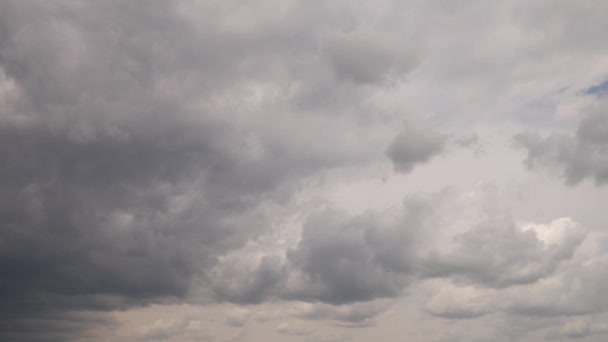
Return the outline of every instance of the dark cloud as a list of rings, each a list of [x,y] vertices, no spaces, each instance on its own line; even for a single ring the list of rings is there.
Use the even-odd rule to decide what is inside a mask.
[[[542,167],[557,171],[560,176],[569,184],[576,184],[586,179],[591,179],[598,185],[602,185],[608,181],[608,118],[606,114],[605,101],[601,101],[595,109],[581,120],[575,134],[554,134],[544,137],[538,134],[532,133],[519,134],[515,138],[516,142],[527,150],[526,166],[531,169]]]
[[[346,63],[343,56],[315,61],[321,31],[334,31],[341,21],[328,20],[340,11],[319,12],[300,3],[289,5],[286,12],[307,15],[311,22],[290,21],[280,16],[261,23],[256,15],[244,15],[240,26],[228,20],[233,10],[205,2],[152,3],[141,1],[72,2],[5,1],[0,4],[0,157],[0,309],[1,339],[17,340],[38,316],[84,310],[113,310],[165,300],[186,298],[195,279],[206,278],[220,255],[239,247],[268,228],[270,224],[262,207],[269,202],[285,202],[297,188],[298,180],[331,166],[363,158],[357,148],[362,143],[355,137],[321,133],[318,128],[344,127],[336,118],[311,119],[299,115],[298,95],[274,95],[264,102],[251,93],[256,89],[281,89],[286,79],[302,80],[298,88],[303,91],[317,83],[304,77],[318,64],[330,69]],[[223,295],[237,301],[259,301],[267,296],[263,290],[279,278],[275,260],[263,259],[257,277],[248,281],[251,291],[237,296],[228,289]],[[389,77],[398,58],[388,48],[378,47],[378,65],[371,70],[356,71],[367,64],[349,63],[348,72],[363,75],[364,80]],[[57,339],[69,339],[71,329],[65,319],[66,335]],[[316,32],[308,29],[313,22],[320,23]],[[352,48],[364,53],[362,43]],[[259,6],[273,7],[272,1]],[[195,9],[200,17],[190,16]]]
[[[277,294],[284,280],[286,271],[281,259],[277,256],[265,256],[252,266],[239,264],[239,260],[225,260],[221,262],[217,271],[212,273],[212,282],[215,295],[220,300],[238,303],[259,303]]]
[[[53,312],[47,312],[25,318],[15,317],[4,317],[0,323],[0,329],[3,333],[2,338],[11,341],[51,341],[64,341],[73,339],[86,340],[94,340],[99,338],[98,334],[91,332],[94,330],[98,332],[107,333],[116,329],[119,323],[103,315],[93,312],[65,312],[60,310]]]
[[[381,37],[367,37],[361,36],[354,38],[346,36],[335,39],[327,48],[332,69],[338,79],[359,84],[376,83],[384,82],[401,77],[406,72],[413,66],[412,56],[399,49],[399,46]]]
[[[415,271],[415,253],[422,222],[431,209],[426,199],[411,198],[405,201],[403,212],[394,217],[371,213],[353,217],[331,211],[320,213],[309,218],[304,225],[301,239],[298,245],[287,253],[291,279],[287,280],[286,297],[301,300],[323,301],[327,303],[340,304],[398,296]]]
[[[418,241],[424,234],[422,228],[433,209],[432,198],[414,197],[406,199],[402,210],[388,213],[370,213],[352,216],[336,210],[325,210],[311,214],[304,223],[301,238],[296,246],[287,250],[285,256],[269,255],[259,258],[237,255],[222,260],[214,270],[215,293],[219,300],[243,303],[257,303],[270,298],[311,302],[322,302],[336,305],[370,301],[376,299],[398,297],[416,273]]]
[[[433,157],[439,154],[444,148],[446,141],[445,137],[431,130],[415,127],[409,124],[405,124],[401,132],[394,138],[387,151],[387,155],[393,162],[395,170],[399,172],[406,173],[411,172],[416,165],[424,163],[428,161]]]
[[[599,45],[579,37],[602,38],[606,21],[595,4],[575,13],[593,25],[580,25],[559,13],[545,25],[556,5],[538,4],[528,11],[523,2],[492,9],[483,2],[453,6],[432,2],[406,4],[260,0],[250,4],[237,1],[53,1],[9,0],[0,2],[0,340],[19,341],[102,340],[102,334],[118,327],[107,313],[158,303],[221,301],[242,304],[303,301],[306,308],[292,313],[296,318],[331,321],[338,326],[367,326],[416,280],[440,281],[481,291],[495,291],[508,296],[510,302],[468,303],[440,301],[426,311],[444,318],[475,318],[497,311],[509,316],[547,318],[601,314],[607,306],[600,298],[606,285],[605,263],[572,261],[586,235],[583,228],[570,222],[553,223],[525,230],[512,219],[488,215],[450,230],[454,213],[445,213],[436,199],[407,198],[403,209],[352,215],[336,209],[309,211],[299,200],[318,201],[317,194],[297,193],[330,169],[339,168],[348,177],[365,177],[377,161],[390,158],[396,172],[407,173],[444,152],[452,145],[478,150],[478,135],[440,134],[441,127],[424,128],[402,113],[423,111],[444,119],[485,117],[490,107],[502,116],[536,100],[543,91],[562,88],[562,82],[601,59]],[[601,185],[608,179],[608,123],[604,109],[605,82],[587,89],[585,101],[597,101],[597,109],[583,118],[575,134],[521,135],[516,139],[528,150],[527,166],[554,168],[571,184],[590,179]],[[195,319],[157,320],[132,337],[144,340],[211,339]],[[252,253],[245,248],[276,232],[287,214],[303,218],[300,240],[276,241]],[[247,323],[257,315],[238,311],[223,323],[242,328],[234,340],[250,338]],[[580,336],[604,329],[593,325],[558,332],[556,336]],[[349,340],[341,335],[309,335],[309,341]],[[555,66],[572,65],[572,73],[553,78]],[[295,326],[285,326],[276,332],[294,335],[308,335]],[[415,74],[416,50],[430,52]],[[411,121],[391,140],[395,120]],[[563,56],[581,42],[585,55]],[[523,40],[531,50],[518,56],[512,54]],[[329,198],[338,181],[321,190]],[[467,36],[464,45],[456,41],[462,32]],[[498,29],[485,23],[505,24]],[[527,33],[553,32],[550,36]]]

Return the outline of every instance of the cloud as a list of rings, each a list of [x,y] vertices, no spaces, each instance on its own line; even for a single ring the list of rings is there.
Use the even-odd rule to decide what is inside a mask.
[[[282,335],[299,336],[306,336],[311,334],[312,332],[311,330],[300,326],[288,323],[281,323],[276,327],[275,332]]]
[[[452,276],[459,279],[498,288],[522,284],[533,283],[542,278],[553,273],[562,261],[572,258],[577,247],[582,243],[586,236],[586,229],[571,219],[562,219],[556,220],[547,225],[534,225],[518,228],[512,220],[507,218],[484,222],[456,236],[454,246],[450,249],[431,252],[426,262],[426,270],[430,276]]]
[[[310,320],[330,320],[337,321],[342,326],[353,327],[368,326],[376,324],[373,319],[380,314],[386,311],[390,306],[390,302],[383,300],[374,301],[342,305],[332,305],[320,303],[303,303],[293,307],[289,310],[291,315],[298,318]]]
[[[414,127],[409,124],[405,124],[401,132],[393,140],[387,151],[387,155],[392,161],[397,172],[408,173],[413,170],[415,165],[425,163],[442,151],[447,139],[443,136],[430,130]]]
[[[252,314],[249,310],[244,309],[240,308],[236,308],[229,313],[226,318],[225,323],[230,326],[235,327],[243,327],[248,321],[251,318]]]
[[[331,333],[327,333],[329,334],[319,334],[312,336],[311,337],[307,339],[307,341],[312,342],[341,342],[352,341],[352,336],[343,334]]]
[[[530,287],[515,289],[509,294],[510,298],[507,305],[507,311],[516,314],[537,317],[577,316],[600,313],[608,310],[608,304],[599,294],[608,281],[608,275],[604,269],[606,265],[605,255],[587,255],[583,254],[564,265],[560,271],[551,277],[542,280]]]
[[[242,263],[256,260],[249,257],[247,261],[238,258],[224,259],[212,272],[212,281],[216,296],[220,299],[236,303],[259,303],[265,300],[274,293],[277,288],[284,277],[284,271],[281,258],[277,256],[264,256],[256,263],[247,265]]]
[[[496,304],[493,297],[493,290],[480,290],[473,287],[459,287],[448,285],[442,285],[435,295],[426,303],[425,307],[426,311],[432,315],[448,319],[474,319],[492,313],[496,308]]]
[[[601,186],[608,180],[606,99],[606,4],[518,0],[502,3],[482,1],[338,1],[264,0],[248,3],[237,1],[32,1],[0,1],[0,340],[23,341],[111,340],[118,323],[111,319],[118,311],[144,315],[135,309],[153,304],[220,303],[296,306],[294,316],[304,319],[312,332],[327,319],[327,341],[350,339],[330,331],[338,326],[372,326],[392,303],[404,296],[421,307],[429,325],[402,324],[432,330],[443,321],[474,336],[460,340],[539,339],[543,336],[588,338],[603,331],[600,322],[607,308],[601,294],[606,285],[604,251],[585,250],[595,239],[601,250],[601,212],[588,216],[592,192],[570,212],[567,198],[553,195],[544,203],[531,203],[529,211],[563,205],[541,219],[501,208],[501,200],[487,194],[442,191],[425,197],[407,196],[403,207],[364,212],[357,207],[389,207],[394,199],[420,189],[431,192],[446,185],[492,179],[527,182],[500,137],[514,125],[543,134],[527,133],[515,138],[527,153],[526,165],[531,169],[549,169],[571,185],[590,180]],[[200,321],[147,317],[142,339],[194,339]],[[234,339],[258,339],[258,330],[247,322],[269,319],[252,311],[235,311],[213,329],[243,326]],[[432,163],[436,156],[449,154],[452,146],[480,151],[479,137],[491,140],[477,160],[460,154]],[[373,181],[386,174],[387,157],[397,175],[378,188]],[[509,319],[524,326],[510,333],[494,328]],[[360,199],[350,201],[330,193],[338,186]],[[434,282],[439,283],[428,299],[414,291]],[[552,183],[550,190],[534,185],[529,191],[556,191],[561,187]],[[324,340],[323,331],[299,339]],[[571,118],[579,119],[577,129],[567,131]],[[492,173],[479,166],[493,164]]]
[[[608,309],[608,305],[599,294],[606,285],[606,274],[605,270],[606,254],[596,238],[585,240],[573,255],[560,263],[555,271],[531,283],[504,288],[480,287],[474,284],[464,284],[448,278],[435,279],[422,285],[430,294],[424,307],[429,314],[454,322],[483,320],[487,323],[492,322],[495,326],[493,333],[497,335],[504,333],[512,339],[517,338],[540,339],[544,336],[551,339],[572,338],[588,338],[594,335],[603,333],[599,324]],[[552,234],[553,239],[543,240],[550,244],[560,240],[561,234]]]
[[[545,224],[516,222],[497,204],[502,200],[492,187],[481,187],[472,192],[461,192],[448,189],[433,195],[407,197],[401,210],[391,210],[352,215],[333,210],[323,210],[311,213],[303,223],[301,239],[292,247],[285,247],[284,255],[278,254],[252,258],[250,254],[236,254],[218,264],[216,293],[221,300],[243,303],[257,303],[272,299],[308,302],[293,311],[294,315],[301,318],[334,320],[356,325],[373,324],[372,318],[389,309],[383,299],[400,298],[409,287],[427,279],[445,280],[462,287],[453,297],[477,299],[477,291],[493,291],[535,285],[563,271],[562,266],[571,262],[582,244],[586,241],[588,229],[570,218],[560,218]],[[484,305],[467,305],[461,301],[446,301],[447,295],[439,295],[426,309],[436,316],[471,318],[482,316],[495,310],[504,309],[502,304],[484,299]]]
[[[286,253],[290,269],[286,285],[286,298],[313,301],[319,300],[330,304],[341,304],[399,296],[414,272],[415,253],[418,232],[427,213],[432,209],[427,199],[413,197],[406,200],[401,212],[384,214],[369,213],[351,217],[336,211],[319,212],[309,217],[304,224],[301,239],[297,246]]]
[[[608,333],[608,325],[601,323],[596,320],[586,317],[588,318],[580,318],[572,320],[564,324],[562,327],[553,329],[547,333],[547,339],[583,339],[595,335],[604,335]]]
[[[398,49],[385,42],[366,51],[366,39],[343,35],[339,43],[326,42],[328,57],[317,61],[317,45],[326,32],[338,30],[343,17],[309,8],[303,3],[290,3],[285,11],[302,14],[308,11],[310,22],[287,22],[279,16],[263,21],[240,5],[241,24],[232,22],[233,10],[205,2],[184,1],[168,4],[58,1],[51,4],[11,1],[0,4],[0,104],[0,157],[3,161],[0,170],[0,276],[0,317],[25,323],[46,313],[86,310],[108,311],[168,300],[182,301],[190,294],[194,281],[208,277],[221,256],[268,230],[273,220],[269,207],[288,202],[304,180],[334,166],[351,164],[374,155],[362,134],[340,134],[345,131],[362,132],[355,121],[327,113],[324,108],[304,110],[315,116],[301,115],[300,94],[317,86],[309,71],[318,67],[336,71],[336,78],[349,79],[358,84],[403,74]],[[258,278],[249,280],[248,287],[263,289],[277,277],[276,261],[267,257],[261,261]],[[342,48],[382,58],[372,69],[343,55]],[[261,301],[267,294],[259,289],[240,294],[229,287],[225,296],[235,301]],[[301,80],[294,95],[280,92],[286,80]],[[312,22],[318,23],[318,30],[309,31]],[[349,94],[352,85],[345,85],[344,94]],[[0,334],[13,337],[9,328]],[[274,7],[270,0],[259,6]],[[284,58],[295,53],[303,58]],[[366,90],[355,90],[363,98]]]
[[[596,185],[603,185],[608,179],[608,120],[606,114],[606,100],[600,100],[588,109],[589,113],[582,118],[575,133],[571,134],[557,133],[544,137],[534,133],[522,133],[515,137],[517,143],[527,150],[525,164],[529,169],[546,168],[556,171],[567,183],[572,185],[577,184],[586,179],[591,179]]]
[[[378,37],[361,35],[357,37],[348,36],[338,37],[331,42],[327,47],[331,67],[336,77],[341,80],[358,84],[363,84],[385,82],[391,79],[397,79],[410,69],[414,63],[412,59],[411,52],[400,50],[398,46],[384,37]]]
[[[173,319],[169,320],[157,320],[152,323],[141,328],[140,333],[140,339],[147,340],[165,340],[169,338],[183,333],[187,326],[188,326],[189,320],[179,319]]]

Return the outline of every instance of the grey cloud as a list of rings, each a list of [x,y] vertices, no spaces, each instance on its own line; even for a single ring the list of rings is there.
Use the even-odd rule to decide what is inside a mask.
[[[99,340],[92,330],[115,327],[102,313],[160,302],[191,301],[193,292],[214,295],[204,299],[248,304],[269,301],[303,300],[316,308],[302,317],[328,319],[341,324],[364,325],[385,308],[374,304],[378,298],[398,298],[413,280],[430,277],[479,288],[527,289],[502,308],[507,315],[545,317],[592,314],[606,310],[600,291],[605,285],[603,263],[566,272],[570,281],[558,277],[585,236],[572,234],[552,246],[535,233],[521,231],[513,222],[484,220],[469,225],[446,250],[441,248],[448,233],[435,210],[437,203],[407,201],[404,211],[352,215],[332,210],[308,216],[300,241],[286,251],[246,257],[247,263],[225,257],[271,229],[278,215],[272,206],[290,204],[300,186],[328,168],[357,165],[357,170],[366,169],[371,158],[390,158],[397,172],[408,173],[445,151],[449,144],[475,148],[475,137],[454,140],[411,123],[387,144],[386,128],[405,112],[427,111],[447,120],[487,117],[487,112],[512,113],[549,89],[554,89],[605,59],[602,41],[606,26],[604,5],[577,6],[567,1],[516,2],[496,7],[484,1],[444,5],[443,1],[407,2],[237,1],[52,1],[8,0],[0,3],[0,339],[14,341]],[[607,141],[603,83],[587,89],[600,108],[583,119],[574,135],[522,135],[517,139],[527,150],[529,167],[549,166],[573,184],[589,178],[602,185],[608,180]],[[182,338],[183,322],[160,321],[143,335],[146,339]],[[492,310],[449,303],[435,307],[434,314],[451,318],[481,315]],[[418,66],[414,51],[423,46],[431,51]],[[339,336],[311,336],[310,340],[347,340]],[[552,75],[565,64],[573,67],[571,73]],[[567,293],[573,300],[563,300],[555,293]],[[235,340],[249,338],[243,328]],[[243,325],[245,321],[236,319],[227,324]]]
[[[376,301],[365,302],[343,305],[332,305],[320,303],[305,303],[295,306],[290,310],[290,314],[298,318],[312,320],[331,320],[339,322],[343,326],[353,327],[375,325],[373,318],[386,311],[390,306],[389,302],[380,300]]]
[[[603,185],[608,179],[608,118],[605,107],[606,102],[602,101],[592,112],[581,120],[575,134],[552,134],[545,137],[532,133],[526,133],[520,134],[515,137],[516,142],[528,151],[524,164],[530,169],[542,167],[557,171],[560,176],[569,184],[576,184],[586,179],[591,179],[598,185]]]
[[[392,160],[395,170],[399,172],[406,173],[411,172],[416,165],[424,163],[428,161],[433,157],[439,154],[444,148],[446,141],[445,137],[430,130],[406,124],[398,135],[394,138],[387,151],[388,157]]]
[[[598,314],[608,311],[608,303],[601,294],[608,283],[608,274],[605,269],[606,265],[605,257],[600,259],[590,258],[583,254],[578,258],[573,260],[564,266],[560,273],[551,278],[542,281],[528,288],[514,289],[508,295],[509,303],[506,307],[506,311],[519,315],[539,317],[581,316],[591,314]]]
[[[327,334],[318,334],[307,339],[308,342],[343,342],[352,341],[352,336],[343,334],[331,333]]]
[[[280,288],[285,278],[285,267],[281,259],[277,256],[263,256],[259,262],[252,265],[241,265],[238,260],[226,260],[220,263],[211,273],[211,279],[216,297],[221,301],[227,301],[235,303],[245,303],[249,304],[262,302],[272,296],[276,296],[277,292]]]
[[[306,336],[311,334],[312,332],[311,330],[300,326],[288,323],[281,323],[276,327],[275,332],[282,335],[299,336]]]
[[[58,341],[64,341],[72,339],[93,340],[100,338],[98,334],[90,332],[94,329],[99,332],[106,333],[113,331],[119,326],[119,323],[104,315],[90,312],[48,312],[28,319],[22,319],[18,317],[4,317],[0,323],[0,330],[4,332],[3,337],[8,340],[13,341],[47,341],[51,342]]]
[[[266,255],[258,258],[237,253],[223,258],[212,271],[215,294],[219,300],[241,303],[256,303],[271,299],[327,303],[335,305],[350,304],[400,296],[404,288],[416,275],[418,242],[425,234],[422,228],[433,210],[435,197],[413,196],[405,199],[403,209],[384,213],[369,213],[352,216],[340,211],[329,209],[315,212],[308,216],[303,225],[301,237],[298,243],[285,251],[285,255]],[[349,321],[346,317],[334,317],[339,320]]]
[[[165,340],[182,334],[186,328],[190,320],[184,319],[172,319],[170,320],[157,320],[154,322],[141,328],[139,338],[143,340]]]
[[[109,311],[166,300],[182,300],[189,294],[194,279],[205,278],[223,253],[239,247],[271,226],[262,206],[269,202],[287,202],[301,180],[325,168],[361,159],[357,137],[337,138],[337,134],[321,136],[317,127],[344,127],[340,118],[311,119],[298,114],[296,95],[273,95],[263,102],[249,92],[263,83],[282,89],[285,80],[309,77],[306,68],[314,66],[320,32],[336,30],[341,24],[309,8],[310,21],[319,23],[319,31],[309,30],[309,23],[277,19],[260,22],[255,16],[244,18],[242,27],[232,25],[228,9],[203,2],[150,3],[143,1],[71,2],[4,1],[0,6],[0,100],[4,105],[0,110],[0,279],[0,319],[4,325],[0,337],[18,340],[13,329],[49,313],[85,310]],[[277,264],[271,259],[265,259],[250,287],[262,289],[277,280]],[[260,301],[267,293],[254,290],[239,296],[228,293],[235,301]],[[307,6],[297,3],[289,10],[297,12]],[[301,56],[293,60],[285,57],[294,54]],[[203,17],[191,16],[194,9]],[[322,63],[331,69],[329,58]]]
[[[488,208],[480,207],[482,217],[472,220],[473,212],[462,212],[462,199],[471,206],[485,206],[491,194],[483,194],[477,199],[483,203],[471,203],[469,197],[445,191],[434,196],[406,198],[402,211],[363,214],[352,216],[330,210],[311,214],[304,223],[301,239],[296,246],[287,250],[286,257],[267,256],[256,261],[225,260],[217,266],[219,281],[216,292],[220,299],[236,302],[255,303],[268,299],[299,300],[318,304],[309,307],[310,317],[318,316],[336,320],[355,322],[357,314],[350,318],[335,313],[350,307],[378,299],[399,297],[412,281],[423,279],[448,279],[457,284],[490,289],[502,289],[536,283],[540,280],[554,275],[562,264],[571,260],[586,237],[587,229],[571,219],[563,218],[544,224],[519,225],[510,217],[493,213]],[[461,303],[440,303],[428,310],[439,316],[464,317],[480,316],[492,311],[484,307],[463,308]],[[382,312],[371,310],[375,306],[355,306],[362,309],[361,322],[371,317],[364,312]]]
[[[497,310],[497,305],[493,300],[492,296],[487,294],[480,290],[472,287],[465,287],[445,286],[440,289],[439,293],[432,297],[425,306],[425,310],[432,315],[447,319],[475,319],[490,314]]]
[[[327,48],[332,69],[337,77],[342,80],[361,84],[381,82],[400,77],[404,73],[410,69],[413,64],[411,52],[409,54],[405,51],[399,50],[397,43],[387,41],[384,37],[357,37],[355,39],[348,37],[339,37],[331,42]]]
[[[574,340],[587,339],[594,336],[598,337],[597,341],[601,341],[606,336],[602,336],[608,334],[608,326],[599,319],[594,319],[589,317],[585,317],[564,322],[561,327],[552,329],[546,334],[546,340],[554,340],[558,339],[563,340]]]
[[[505,329],[512,338],[521,338],[536,330],[540,330],[539,336],[545,334],[552,339],[571,337],[589,338],[595,334],[601,334],[601,326],[593,323],[593,319],[601,322],[608,309],[608,304],[601,294],[608,278],[605,269],[606,258],[604,252],[596,249],[596,240],[588,239],[571,258],[562,261],[555,272],[532,283],[502,288],[477,287],[473,284],[468,286],[445,279],[437,280],[440,284],[438,293],[427,302],[425,308],[430,314],[449,319],[476,318],[491,314],[496,314],[487,317],[488,320],[505,319]],[[552,241],[549,245],[558,245],[559,240],[567,237],[564,231],[560,232],[537,227],[538,234],[548,241]]]
[[[477,157],[483,154],[484,150],[484,145],[481,139],[477,133],[474,132],[469,134],[454,138],[453,139],[453,143],[457,146],[467,149],[471,150],[473,154]]]
[[[570,219],[556,220],[548,225],[549,234],[558,235],[559,239],[552,241],[543,241],[538,232],[532,229],[522,230],[510,218],[504,218],[491,221],[484,222],[455,237],[455,246],[452,250],[431,252],[424,268],[428,276],[452,276],[459,280],[469,281],[497,288],[533,283],[542,278],[553,273],[562,261],[571,259],[576,249],[583,241],[586,235],[586,229]]]
[[[389,215],[385,217],[371,213],[353,217],[330,211],[317,214],[309,218],[304,225],[301,241],[294,249],[288,251],[287,258],[289,262],[291,279],[287,279],[287,298],[303,300],[318,300],[329,303],[338,304],[398,296],[415,271],[415,249],[421,223],[431,209],[427,199],[411,198],[405,201],[403,212],[394,218]]]
[[[235,309],[227,315],[225,322],[228,325],[234,327],[241,327],[245,325],[251,317],[252,313],[245,309]]]
[[[485,310],[479,310],[474,308],[464,307],[447,307],[439,309],[434,308],[427,311],[435,316],[447,319],[475,319],[486,315],[492,312]]]

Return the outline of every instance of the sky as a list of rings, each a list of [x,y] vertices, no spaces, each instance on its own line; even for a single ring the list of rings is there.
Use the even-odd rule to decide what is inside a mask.
[[[605,341],[608,336],[608,84],[608,2],[556,0],[329,0],[178,0],[172,1],[0,0],[0,340],[57,342],[204,341],[366,342]]]

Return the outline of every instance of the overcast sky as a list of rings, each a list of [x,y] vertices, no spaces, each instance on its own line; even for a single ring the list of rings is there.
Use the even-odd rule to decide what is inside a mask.
[[[149,341],[421,342],[580,341],[606,341],[608,331],[608,2],[600,0],[407,0],[177,0],[173,1],[115,0],[0,0],[0,341],[114,342]]]

